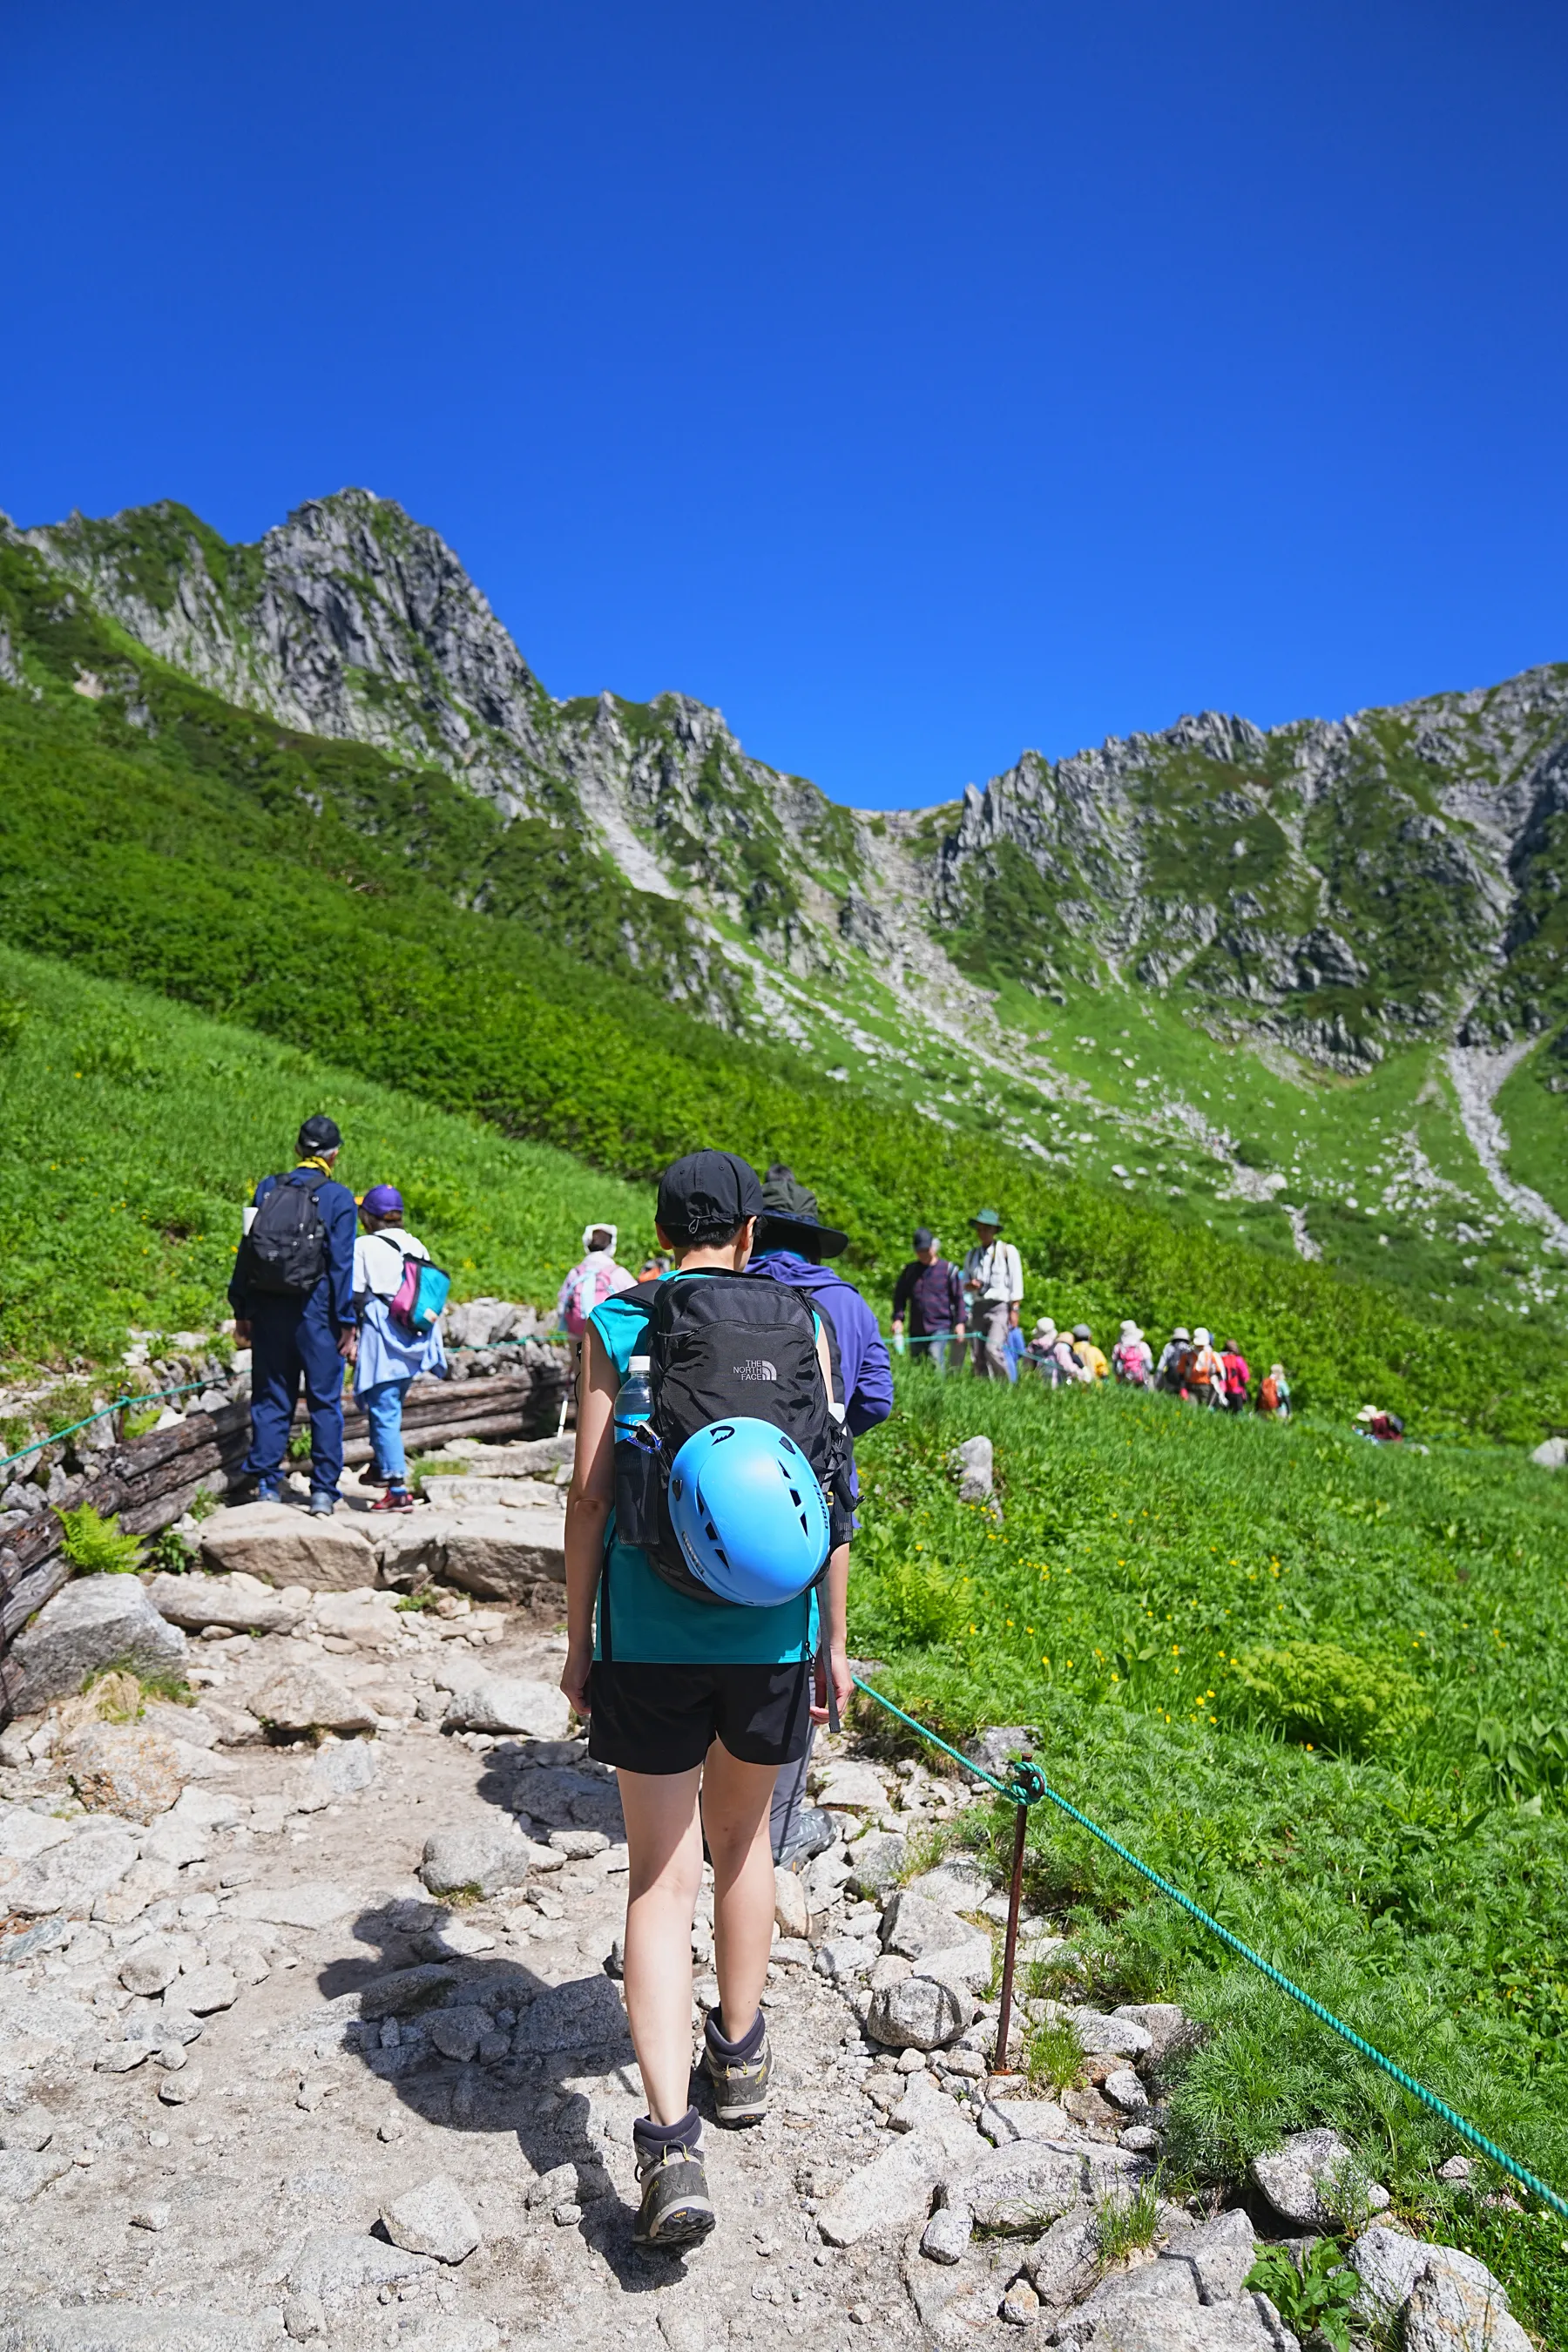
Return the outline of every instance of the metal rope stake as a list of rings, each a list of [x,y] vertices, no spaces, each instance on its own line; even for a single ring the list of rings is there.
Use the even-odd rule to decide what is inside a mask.
[[[1032,1761],[1013,1765],[1014,1780],[1005,1785],[858,1677],[854,1677],[857,1688],[1018,1807],[997,2064],[1003,2066],[1009,2015],[1026,1808],[1042,1798],[1051,1802],[1268,1979],[1434,2113],[1502,2170],[1561,2216],[1568,2220],[1568,2201],[1470,2124],[1458,2111],[1378,2050],[1053,1789]]]

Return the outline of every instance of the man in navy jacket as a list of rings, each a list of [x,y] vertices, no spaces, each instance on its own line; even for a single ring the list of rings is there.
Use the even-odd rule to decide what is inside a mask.
[[[298,1164],[288,1173],[264,1178],[255,1191],[254,1211],[280,1185],[312,1187],[325,1244],[323,1269],[310,1290],[284,1293],[259,1285],[246,1235],[240,1244],[227,1296],[236,1316],[236,1341],[251,1346],[251,1446],[241,1475],[256,1480],[258,1500],[279,1499],[289,1429],[302,1382],[311,1431],[311,1515],[330,1517],[335,1506],[343,1465],[342,1366],[354,1356],[358,1330],[353,1303],[353,1266],[357,1218],[353,1192],[331,1175],[342,1141],[333,1120],[317,1115],[305,1121],[297,1139]]]
[[[892,1372],[888,1349],[875,1316],[855,1286],[822,1260],[839,1255],[848,1244],[846,1234],[819,1223],[817,1196],[800,1184],[787,1166],[774,1164],[763,1182],[764,1213],[758,1223],[751,1270],[805,1294],[832,1325],[842,1379],[845,1424],[852,1439],[889,1417],[893,1403]],[[810,1748],[798,1765],[782,1768],[775,1784],[771,1826],[774,1861],[795,1859],[818,1848],[802,1841],[804,1798]]]

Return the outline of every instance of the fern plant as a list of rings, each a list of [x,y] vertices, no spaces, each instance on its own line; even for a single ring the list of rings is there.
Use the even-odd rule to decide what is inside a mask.
[[[134,1572],[142,1566],[143,1547],[140,1538],[121,1530],[116,1514],[104,1517],[89,1504],[59,1515],[64,1534],[63,1549],[67,1559],[78,1574],[123,1574]]]

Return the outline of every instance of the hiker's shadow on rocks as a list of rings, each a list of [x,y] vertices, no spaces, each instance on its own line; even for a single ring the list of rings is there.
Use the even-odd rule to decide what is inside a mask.
[[[640,2104],[640,2086],[621,1997],[604,1964],[574,1951],[573,1973],[553,1982],[514,1949],[458,1950],[472,1939],[463,1909],[436,1901],[398,1898],[358,1915],[352,1932],[363,1953],[323,1967],[317,1982],[332,2012],[329,2034],[346,2055],[391,2085],[402,2105],[437,2129],[514,2137],[531,2176],[521,2185],[530,2233],[573,2226],[629,2293],[657,2290],[682,2273],[679,2256],[644,2255],[632,2242],[633,2209],[616,2188],[605,2158],[616,2152],[623,2177],[629,2172],[630,2117]],[[533,1823],[536,1837],[552,1827],[594,1827],[621,1834],[615,1783],[583,1769],[579,1744],[531,1742],[518,1755],[493,1753],[479,1786],[485,1800]]]

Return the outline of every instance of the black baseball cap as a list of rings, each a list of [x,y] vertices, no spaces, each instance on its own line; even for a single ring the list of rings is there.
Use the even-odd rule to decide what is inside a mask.
[[[302,1151],[314,1153],[341,1149],[342,1138],[336,1122],[326,1115],[315,1115],[307,1118],[301,1125],[297,1140],[298,1148]]]
[[[656,1210],[657,1223],[668,1234],[697,1244],[726,1238],[743,1222],[763,1213],[764,1202],[762,1183],[751,1164],[736,1154],[705,1149],[687,1155],[667,1169],[659,1182]]]
[[[918,1251],[933,1247],[935,1239],[934,1235],[931,1229],[922,1226],[916,1229],[912,1237],[912,1246]]]

